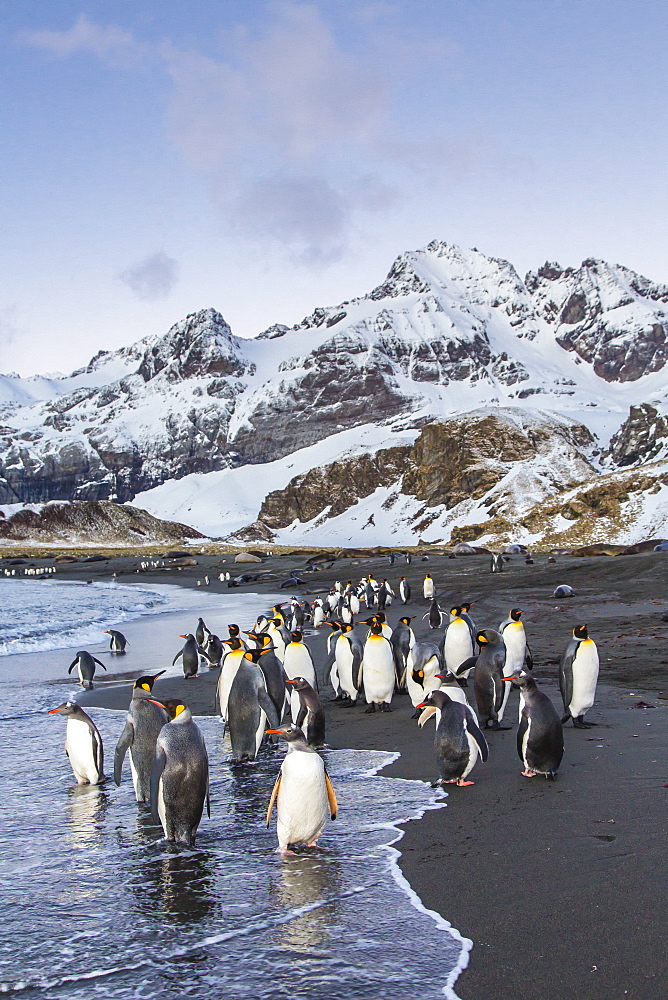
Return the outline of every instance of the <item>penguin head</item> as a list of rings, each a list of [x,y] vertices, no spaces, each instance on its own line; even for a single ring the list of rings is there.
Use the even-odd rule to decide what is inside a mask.
[[[71,716],[75,715],[77,711],[82,711],[76,703],[68,701],[53,709],[49,710],[47,714],[53,714],[55,713],[67,716]]]
[[[522,613],[522,609],[512,609],[509,616],[514,622],[518,622],[520,620]]]
[[[349,632],[353,631],[354,626],[350,623],[344,623],[341,629],[342,633],[346,634]]]
[[[454,618],[452,619],[459,618],[461,615],[462,611],[462,607],[452,607],[454,608],[450,608],[450,615]]]
[[[153,702],[163,708],[166,712],[171,722],[177,720],[186,721],[186,718],[191,718],[191,714],[187,705],[176,699],[170,699],[162,702],[153,699]]]
[[[468,601],[470,602],[466,602],[462,603],[461,607],[461,611],[465,613],[468,613],[475,602],[476,601]]]
[[[405,616],[399,619],[400,623],[410,626],[410,623],[414,620],[415,616]]]
[[[240,627],[236,624],[228,624],[228,632],[230,637],[239,637],[240,633]]]
[[[297,643],[302,642],[303,634],[300,630],[296,630],[290,632],[292,642]]]
[[[588,629],[586,623],[581,625],[577,626],[573,629],[573,637],[579,640],[586,640],[588,637]]]
[[[440,680],[442,684],[447,684],[458,683],[455,674],[448,670],[435,674],[435,678]]]
[[[378,621],[372,621],[369,625],[371,633],[374,635],[382,635],[382,624]]]
[[[312,686],[309,683],[305,678],[298,676],[291,679],[286,678],[286,682],[294,687],[296,691],[304,690]]]
[[[484,629],[477,632],[476,636],[476,640],[481,646],[489,643],[490,639],[487,634],[489,630]]]
[[[277,628],[283,625],[285,623],[284,622],[283,618],[279,617],[274,617],[269,621]]]
[[[154,675],[144,675],[136,679],[133,685],[133,689],[140,689],[150,693],[156,679],[167,671],[163,670]]]
[[[306,744],[306,738],[301,728],[295,725],[284,725],[276,729],[271,729],[265,730],[265,734],[270,735],[277,735],[286,740],[288,744],[302,742]]]
[[[231,637],[222,643],[222,645],[226,645],[232,650],[238,650],[242,648],[242,644],[241,640],[237,637]]]
[[[181,635],[180,637],[185,639],[188,640],[194,641],[195,638],[193,634],[189,633],[187,634]]]
[[[535,682],[528,671],[523,668],[521,668],[510,676],[504,676],[502,680],[512,682],[513,686],[520,687],[524,687],[531,681],[535,686]]]
[[[262,649],[247,649],[244,655],[244,660],[249,660],[253,663],[257,663],[260,658],[265,651]]]
[[[322,624],[328,625],[335,631],[342,629],[342,624],[339,622],[333,620],[325,619]]]
[[[439,709],[442,709],[443,705],[452,700],[446,692],[437,689],[428,693],[421,703],[416,706],[417,709],[424,709],[432,706]]]

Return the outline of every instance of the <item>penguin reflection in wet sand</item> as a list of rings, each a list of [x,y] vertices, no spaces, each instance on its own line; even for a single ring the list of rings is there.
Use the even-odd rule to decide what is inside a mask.
[[[209,777],[208,758],[204,739],[187,706],[181,702],[172,700],[164,703],[156,702],[171,717],[171,721],[163,726],[157,739],[156,752],[151,775],[151,805],[154,818],[160,822],[167,840],[193,846],[205,803],[210,817],[209,796]]]
[[[177,660],[182,656],[182,662],[185,679],[196,678],[199,667],[199,647],[196,638],[192,633],[179,636],[187,641],[182,648],[175,656],[173,660],[172,666],[175,665]]]
[[[89,690],[93,690],[93,679],[95,672],[95,664],[99,665],[106,671],[106,667],[101,661],[84,650],[77,652],[74,660],[70,665],[67,674],[71,674],[72,670],[77,667],[81,687]]]
[[[112,630],[105,630],[105,634],[110,635],[110,652],[117,654],[124,654],[126,649],[127,641],[126,637],[120,631]]]
[[[80,706],[72,702],[66,702],[54,709],[50,710],[48,714],[61,714],[67,718],[65,749],[78,785],[88,784],[96,785],[104,782],[103,763],[103,746],[100,733],[91,719]]]
[[[268,808],[266,822],[268,827],[275,803],[277,808],[277,833],[279,845],[278,851],[282,855],[291,854],[290,846],[301,842],[313,848],[324,830],[329,816],[335,821],[338,809],[335,793],[325,768],[324,762],[316,750],[309,746],[301,729],[290,725],[267,731],[268,735],[276,734],[287,741],[288,749],[272,792]]]
[[[305,678],[296,677],[285,682],[290,685],[298,692],[300,706],[295,725],[305,731],[308,744],[313,747],[322,747],[325,743],[325,714],[323,706],[317,693],[312,686]]]
[[[596,645],[588,636],[587,625],[580,625],[573,630],[572,637],[561,659],[559,670],[559,680],[564,708],[563,725],[572,717],[574,728],[587,728],[597,724],[584,722],[584,715],[593,706],[599,670],[599,658]]]
[[[116,747],[114,759],[114,778],[116,785],[120,786],[124,759],[129,748],[132,777],[137,802],[148,802],[150,798],[150,784],[157,739],[162,728],[169,720],[166,711],[152,699],[151,692],[156,679],[166,672],[164,670],[154,675],[144,675],[134,682],[132,696],[125,725]]]
[[[542,773],[548,780],[554,780],[562,759],[564,749],[563,728],[557,712],[550,698],[538,688],[535,679],[523,668],[518,674],[503,678],[520,686],[523,704],[517,736],[517,752],[525,767],[522,773],[528,779]]]
[[[456,784],[460,786],[470,786],[475,782],[465,780],[480,756],[484,763],[488,758],[488,745],[471,709],[467,706],[451,699],[446,691],[438,689],[431,692],[417,708],[422,710],[430,708],[441,711],[434,740],[434,747],[440,774],[439,784]]]

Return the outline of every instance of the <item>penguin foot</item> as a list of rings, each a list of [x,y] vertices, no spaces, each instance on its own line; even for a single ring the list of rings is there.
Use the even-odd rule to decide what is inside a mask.
[[[493,722],[489,728],[496,731],[507,731],[513,728],[510,726],[503,726],[498,722]]]
[[[365,710],[365,714],[371,714],[375,713],[376,709],[375,703],[371,703]]]
[[[289,856],[296,856],[296,852],[291,850],[287,847],[280,847],[276,849],[276,853],[282,857]]]
[[[380,707],[380,711],[384,713],[388,713],[392,712],[391,706],[387,703],[381,703]]]
[[[532,778],[536,776],[536,772],[531,770],[523,770],[522,775],[528,778]]]
[[[573,727],[581,729],[589,729],[592,724],[583,722],[580,718],[573,718]]]
[[[471,781],[464,780],[460,778],[457,782],[456,781],[457,786],[462,787],[470,786],[475,784],[475,782]]]
[[[419,719],[421,713],[420,711],[416,709],[411,717],[411,719]]]

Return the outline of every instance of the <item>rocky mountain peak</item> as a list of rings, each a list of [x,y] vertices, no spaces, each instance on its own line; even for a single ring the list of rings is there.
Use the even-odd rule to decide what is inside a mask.
[[[170,329],[165,336],[146,347],[136,372],[147,382],[164,371],[171,381],[206,375],[223,376],[228,375],[241,376],[249,369],[249,362],[244,358],[240,340],[233,335],[229,326],[221,314],[211,307],[189,315]]]

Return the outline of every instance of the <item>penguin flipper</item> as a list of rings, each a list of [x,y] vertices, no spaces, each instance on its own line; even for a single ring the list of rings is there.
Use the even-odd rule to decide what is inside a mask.
[[[160,780],[166,765],[166,755],[163,747],[157,746],[151,773],[150,790],[150,798],[152,814],[153,818],[157,823],[161,822],[158,810],[159,788]]]
[[[258,692],[258,702],[260,707],[264,712],[267,718],[269,724],[269,728],[278,728],[280,725],[280,719],[275,704],[271,699],[266,689],[261,688]]]
[[[114,781],[118,787],[121,783],[122,768],[125,756],[127,751],[133,742],[134,736],[134,728],[131,722],[128,720],[120,737],[115,750],[114,759]]]
[[[423,727],[430,718],[436,714],[436,706],[428,705],[421,713],[418,719],[418,726]]]
[[[334,820],[337,818],[338,810],[338,805],[335,793],[330,778],[325,770],[325,780],[330,811],[331,819]]]
[[[352,662],[352,677],[353,687],[357,690],[359,689],[361,680],[360,675],[361,671],[362,657],[361,652],[358,647],[352,650],[353,659]]]
[[[528,728],[528,719],[524,709],[523,708],[519,723],[517,735],[517,750],[520,760],[524,762],[523,751],[523,741]]]
[[[475,741],[479,749],[481,758],[483,762],[487,761],[489,754],[489,750],[487,742],[482,732],[474,720],[469,710],[466,714],[466,727],[468,732]]]
[[[106,667],[100,660],[93,656],[92,658],[94,662],[101,666],[106,672],[107,668]]]
[[[477,656],[472,656],[461,662],[454,672],[456,676],[458,676],[467,670],[474,668],[476,664],[477,660]]]
[[[533,655],[528,643],[526,643],[525,652],[525,666],[527,670],[532,671],[534,664]]]
[[[78,661],[78,656],[71,664],[69,667],[68,672],[68,676],[72,671],[76,665]]]
[[[173,666],[175,665],[177,660],[183,655],[183,650],[180,650],[175,656],[173,660],[172,665]]]
[[[266,826],[269,827],[269,825],[273,809],[279,791],[282,775],[280,771],[279,774],[274,785],[268,807],[266,819]]]
[[[562,657],[559,670],[559,685],[565,710],[571,703],[573,691],[573,675],[572,666],[576,651],[569,646]]]
[[[295,724],[297,727],[301,728],[303,722],[306,717],[307,713],[306,707],[302,704],[300,704],[300,707]]]

